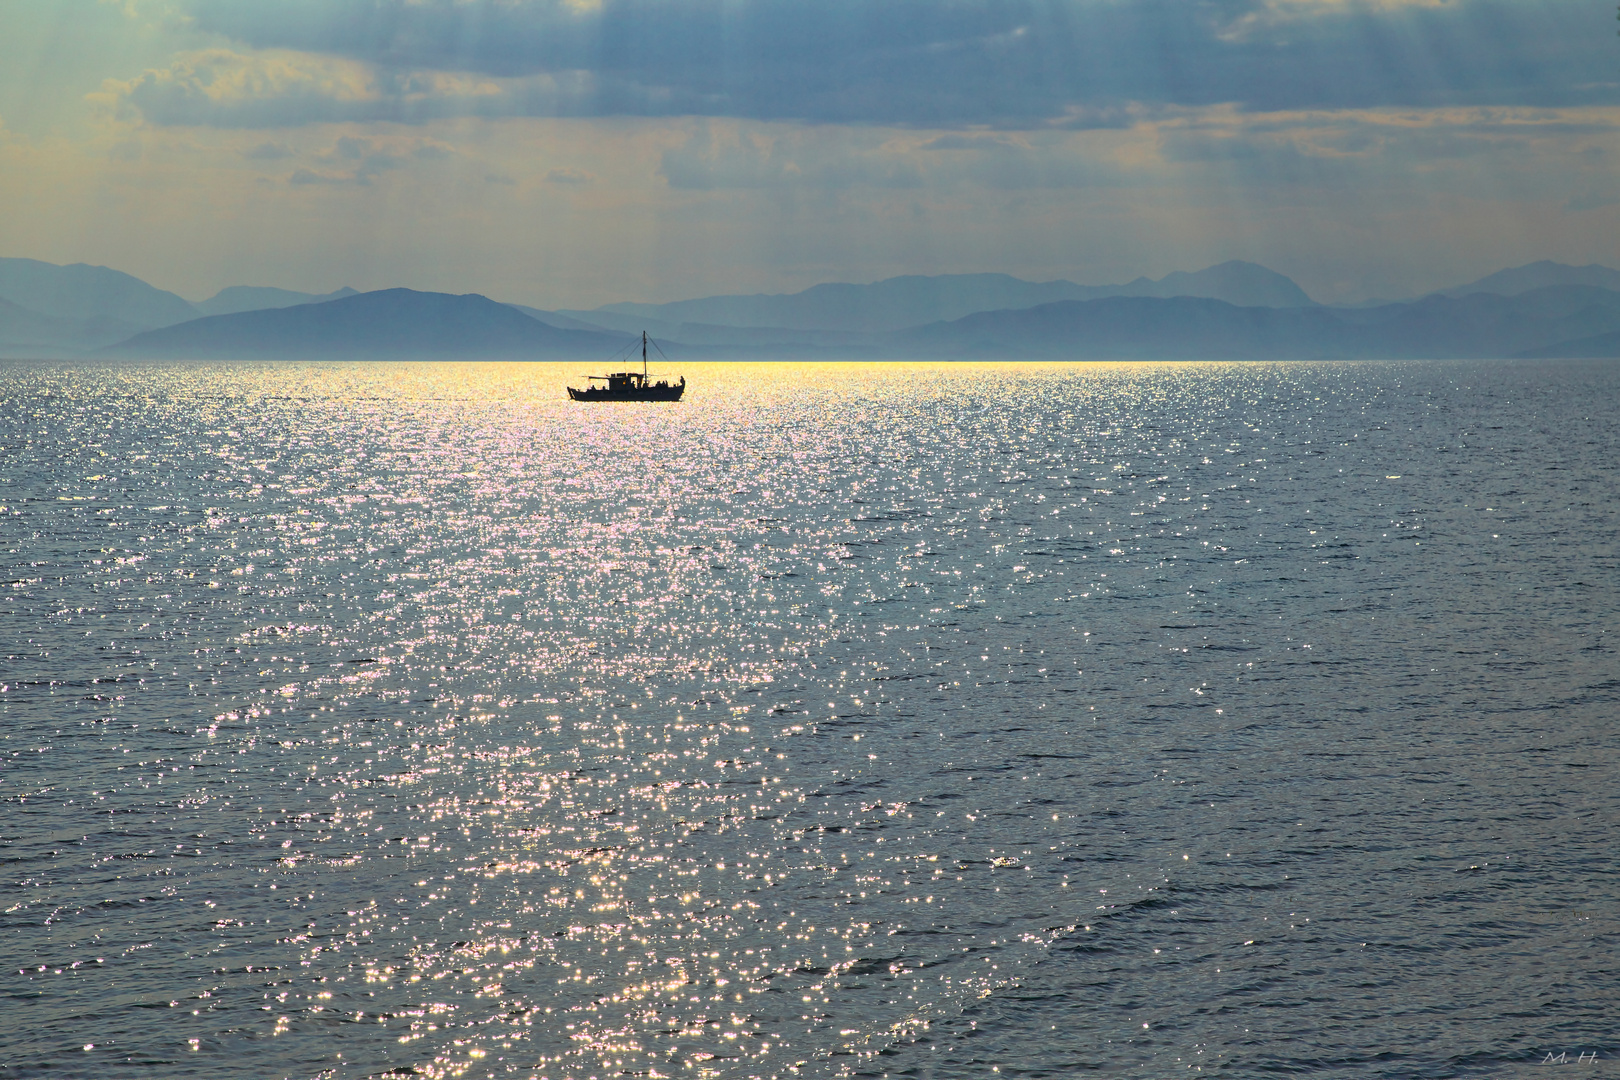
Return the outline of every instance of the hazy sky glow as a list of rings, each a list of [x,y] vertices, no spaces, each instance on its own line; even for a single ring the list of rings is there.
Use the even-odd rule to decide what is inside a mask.
[[[230,283],[320,290],[395,286],[470,291],[551,308],[740,291],[790,291],[820,281],[981,270],[1100,283],[1245,257],[1291,275],[1321,300],[1410,294],[1538,258],[1620,264],[1620,49],[1613,3],[1581,0],[635,0],[17,0],[0,8],[0,255],[109,264],[197,300]]]

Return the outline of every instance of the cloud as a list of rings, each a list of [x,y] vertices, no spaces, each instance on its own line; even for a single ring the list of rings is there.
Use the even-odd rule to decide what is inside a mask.
[[[124,118],[164,126],[203,126],[219,128],[274,129],[321,123],[426,123],[447,118],[572,117],[617,114],[667,115],[702,111],[696,99],[680,100],[658,89],[622,84],[606,85],[589,71],[506,79],[440,71],[405,71],[378,67],[347,58],[283,51],[252,52],[212,49],[178,55],[167,68],[149,70],[132,80],[109,80],[94,98]]]
[[[1566,202],[1565,208],[1572,212],[1581,212],[1609,207],[1620,203],[1620,195],[1607,190],[1597,190],[1573,197]]]
[[[949,133],[924,141],[918,148],[922,150],[981,150],[1012,145],[1004,137],[995,135]]]
[[[310,55],[271,53],[247,55],[224,48],[181,54],[165,69],[148,70],[132,81],[107,80],[98,98],[126,117],[139,117],[158,125],[269,128],[285,126],[319,116],[336,120],[376,99],[368,66],[360,63]]]
[[[326,149],[305,156],[318,167],[299,167],[287,179],[293,185],[346,185],[369,186],[379,175],[408,168],[415,161],[436,161],[452,156],[452,152],[434,144],[401,137],[385,138],[342,134]]]
[[[1620,130],[1620,117],[1611,110],[1460,109],[1303,111],[1258,115],[1220,108],[1187,112],[1157,125],[1167,161],[1224,161],[1285,153],[1293,158],[1345,163],[1355,161],[1375,163],[1381,171],[1490,156],[1506,161],[1544,155],[1578,153],[1589,166],[1607,159],[1602,147]]]
[[[252,160],[277,160],[293,156],[293,152],[284,145],[266,141],[240,153],[242,157]]]
[[[796,125],[704,120],[689,126],[681,142],[662,151],[658,173],[671,188],[696,191],[736,189],[901,192],[927,190],[936,194],[975,188],[1005,191],[1115,186],[1148,182],[1143,163],[1161,164],[1154,152],[1157,136],[1150,127],[1134,131],[1056,131],[1011,135],[913,132],[909,130]]]
[[[1189,111],[1151,126],[1163,164],[1159,176],[1187,181],[1201,177],[1240,198],[1283,201],[1306,194],[1389,198],[1407,202],[1438,196],[1483,200],[1501,199],[1506,191],[1532,201],[1563,201],[1586,189],[1606,187],[1612,173],[1608,148],[1620,133],[1620,111],[1612,109],[1551,110],[1513,109],[1346,110],[1251,114],[1228,108]]]
[[[1289,24],[1326,16],[1397,14],[1404,9],[1443,8],[1456,0],[1258,0],[1258,2],[1241,5],[1244,9],[1222,25],[1216,36],[1224,40],[1235,41],[1282,28]]]
[[[923,189],[940,196],[973,188],[1010,193],[1060,189],[1207,189],[1258,195],[1262,201],[1310,191],[1325,193],[1445,184],[1458,194],[1495,198],[1503,184],[1563,199],[1602,182],[1611,173],[1609,147],[1620,132],[1620,110],[1435,109],[1304,111],[1257,114],[1226,106],[1171,110],[1124,130],[917,133],[906,129],[878,129],[708,120],[689,123],[679,141],[662,149],[658,174],[670,188],[693,191]]]
[[[290,175],[288,182],[293,185],[344,185],[362,183],[353,175],[341,175],[318,173],[308,169],[301,168],[296,170]]]
[[[178,0],[195,28],[237,42],[242,48],[194,54],[110,90],[121,106],[157,124],[269,127],[347,120],[427,121],[458,116],[694,116],[930,127],[1125,126],[1137,119],[1132,109],[1230,104],[1253,110],[1470,105],[1559,106],[1620,102],[1612,39],[1602,10],[1561,0],[1036,0],[823,0],[313,0]]]
[[[544,181],[548,183],[568,185],[584,185],[592,183],[596,178],[593,174],[571,167],[561,167],[551,169],[544,175]]]
[[[820,188],[878,187],[889,188],[921,188],[924,174],[908,153],[886,143],[841,132],[761,132],[730,124],[704,124],[679,146],[664,150],[658,172],[672,188],[694,190],[807,187]]]

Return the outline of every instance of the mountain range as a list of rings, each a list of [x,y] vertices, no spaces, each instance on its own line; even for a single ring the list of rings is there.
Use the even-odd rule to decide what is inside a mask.
[[[210,316],[137,334],[109,350],[119,355],[159,358],[253,359],[276,358],[325,359],[552,359],[605,356],[623,347],[624,335],[556,328],[511,307],[476,294],[455,295],[398,288],[350,295],[329,301]]]
[[[718,296],[664,304],[615,303],[593,310],[548,311],[482,297],[397,289],[312,294],[264,287],[230,287],[197,304],[109,268],[0,258],[0,355],[250,358],[547,359],[605,360],[646,329],[677,359],[808,359],[1027,358],[1111,359],[1389,357],[1620,356],[1620,270],[1542,262],[1505,270],[1416,300],[1344,307],[1315,304],[1290,278],[1252,263],[1237,262],[1118,285],[1086,286],[1067,281],[1032,282],[1001,274],[906,276],[864,285],[829,283],[792,294]]]
[[[114,344],[145,330],[186,322],[204,316],[319,302],[355,294],[353,288],[320,295],[264,287],[230,287],[197,304],[120,271],[81,263],[63,266],[30,259],[0,258],[0,355],[74,355]]]
[[[1554,285],[1589,285],[1620,292],[1620,271],[1599,265],[1573,266],[1543,260],[1515,268],[1502,270],[1468,284],[1434,294],[1455,297],[1478,293],[1514,295]]]
[[[1620,330],[1620,292],[1588,286],[1548,286],[1514,296],[1474,293],[1458,298],[1443,296],[1367,309],[1241,307],[1209,299],[1116,297],[1093,301],[1066,301],[1019,311],[984,312],[903,332],[896,343],[906,354],[958,358],[1186,359],[1467,358],[1512,357]]]
[[[615,303],[592,311],[565,311],[560,314],[626,329],[650,320],[665,326],[716,326],[734,328],[779,328],[788,330],[879,333],[895,331],[932,322],[952,320],[981,311],[1030,308],[1041,304],[1069,300],[1090,300],[1113,296],[1162,297],[1188,296],[1220,299],[1239,306],[1300,307],[1315,303],[1292,279],[1252,263],[1231,261],[1195,273],[1177,272],[1155,282],[1143,277],[1124,285],[1082,286],[1069,281],[1029,282],[1002,273],[895,277],[867,285],[828,283],[798,293],[721,296],[662,304]]]
[[[317,295],[270,287],[234,286],[223,289],[207,300],[192,305],[204,316],[231,314],[248,311],[288,307],[339,299],[357,294],[357,290],[345,287],[330,293]]]

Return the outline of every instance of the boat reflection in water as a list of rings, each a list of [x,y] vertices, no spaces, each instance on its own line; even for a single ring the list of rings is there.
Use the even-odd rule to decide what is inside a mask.
[[[679,401],[685,390],[684,376],[676,384],[661,380],[655,383],[651,382],[647,373],[647,351],[649,339],[644,330],[641,336],[643,372],[628,371],[611,373],[605,376],[588,376],[590,382],[598,382],[605,385],[589,385],[583,389],[566,387],[570,398],[575,401]],[[652,341],[653,346],[663,356],[662,350]]]

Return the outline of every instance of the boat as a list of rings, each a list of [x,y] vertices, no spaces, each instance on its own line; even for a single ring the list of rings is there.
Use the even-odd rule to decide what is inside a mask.
[[[663,380],[653,383],[647,372],[647,351],[649,343],[663,355],[661,350],[643,330],[640,341],[643,364],[642,372],[623,371],[601,376],[587,376],[588,381],[604,385],[590,385],[582,389],[567,387],[570,400],[578,401],[642,402],[653,401],[679,401],[686,386],[684,376],[674,383]]]

